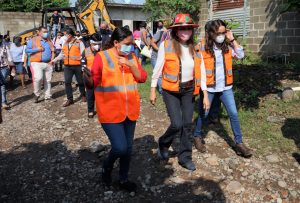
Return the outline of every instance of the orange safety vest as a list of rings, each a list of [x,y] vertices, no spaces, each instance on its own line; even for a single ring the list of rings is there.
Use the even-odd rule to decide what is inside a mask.
[[[137,87],[137,83],[132,73],[128,67],[123,65],[122,66],[118,64],[118,60],[115,55],[113,48],[107,50],[99,52],[102,59],[103,66],[102,71],[102,79],[95,89],[95,93],[96,107],[99,120],[102,123],[119,123],[123,121],[128,117],[130,120],[135,121],[138,119],[140,112],[140,98]],[[137,66],[138,66],[137,58],[132,53],[127,57],[131,61]]]
[[[214,87],[216,84],[216,77],[215,60],[215,56],[213,56],[208,52],[205,51],[204,47],[204,41],[202,41],[202,43],[201,50],[205,66],[206,70],[206,79],[207,87]],[[233,84],[233,78],[232,59],[232,51],[230,48],[228,53],[223,53],[223,60],[225,76],[225,86],[229,86]]]
[[[30,62],[42,62],[42,52],[38,51],[40,52],[32,53],[30,55]],[[39,36],[37,36],[32,38],[32,47],[30,48],[34,49],[42,47],[41,46],[41,40]],[[48,42],[50,46],[51,52],[54,52],[54,47],[53,43],[49,40],[46,41]]]
[[[68,42],[65,42],[62,48],[64,55],[64,65],[81,65],[81,59],[80,44],[80,40],[78,40],[76,39],[71,46],[70,48]]]
[[[93,63],[95,55],[94,54],[92,50],[91,51],[91,47],[87,47],[86,49],[85,47],[85,53],[84,53],[85,55],[87,66],[88,69],[91,70]]]
[[[180,88],[181,72],[181,63],[179,58],[176,54],[173,47],[173,43],[172,40],[166,40],[165,43],[165,62],[162,73],[162,88],[169,91],[174,92],[179,92]],[[194,95],[200,94],[199,93],[201,86],[201,56],[197,53],[195,51],[194,60]]]

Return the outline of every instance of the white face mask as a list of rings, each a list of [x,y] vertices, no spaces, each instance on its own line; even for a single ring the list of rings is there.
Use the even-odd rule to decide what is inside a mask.
[[[94,45],[92,46],[95,51],[98,51],[100,48],[100,46],[98,45]]]
[[[216,42],[221,44],[222,43],[223,43],[225,39],[225,35],[223,34],[219,34],[221,35],[218,35],[215,39]]]

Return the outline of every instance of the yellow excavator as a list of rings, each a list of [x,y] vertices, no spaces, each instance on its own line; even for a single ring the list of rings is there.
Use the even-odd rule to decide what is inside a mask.
[[[111,23],[111,19],[106,8],[104,0],[91,0],[82,11],[78,12],[78,8],[74,7],[58,8],[46,8],[42,10],[42,21],[40,25],[45,26],[49,25],[50,18],[54,11],[58,11],[63,14],[62,19],[62,27],[67,28],[69,27],[80,31],[83,29],[87,29],[90,35],[95,35],[96,31],[93,19],[95,11],[99,10],[102,16],[102,18],[108,25],[110,29],[114,30],[115,26]],[[25,42],[25,38],[34,36],[37,32],[37,27],[24,31],[16,35],[17,36],[21,37],[23,43]],[[50,32],[52,28],[48,26]]]

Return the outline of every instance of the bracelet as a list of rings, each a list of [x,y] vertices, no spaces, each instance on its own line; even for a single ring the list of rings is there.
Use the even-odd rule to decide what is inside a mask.
[[[236,40],[234,39],[230,40],[230,42],[232,43]]]

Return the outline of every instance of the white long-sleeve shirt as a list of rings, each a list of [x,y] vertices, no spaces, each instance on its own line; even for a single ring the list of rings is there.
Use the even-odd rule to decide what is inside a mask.
[[[232,85],[228,86],[225,86],[225,78],[224,65],[223,61],[222,50],[217,48],[218,47],[214,46],[214,51],[216,62],[215,61],[216,67],[216,85],[213,87],[208,87],[207,90],[209,92],[221,92],[225,90],[228,90],[232,88]],[[244,52],[242,47],[238,47],[240,48],[232,49],[232,57],[237,57],[235,58],[242,59],[244,56]]]
[[[193,76],[194,70],[194,60],[189,51],[189,49],[187,46],[181,45],[182,55],[180,58],[182,66],[182,70],[181,77],[182,75],[181,81],[184,82],[189,81],[194,79],[194,74]],[[159,47],[157,61],[153,71],[152,79],[151,83],[151,87],[156,87],[159,78],[162,73],[165,62],[165,51],[164,42],[162,42]],[[206,84],[206,75],[205,68],[202,55],[201,56],[201,63],[200,67],[195,67],[201,69],[201,87],[202,91],[207,89]]]

